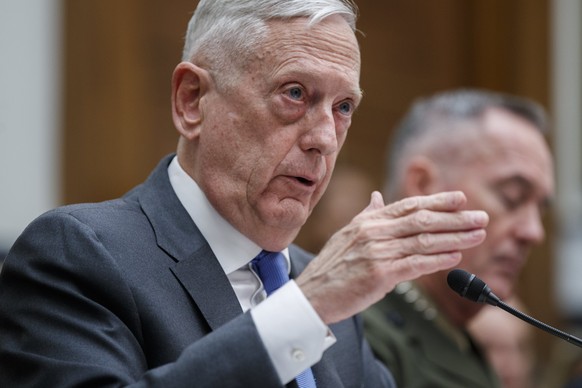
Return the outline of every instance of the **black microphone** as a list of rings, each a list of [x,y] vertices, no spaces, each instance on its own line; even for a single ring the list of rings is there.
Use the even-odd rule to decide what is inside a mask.
[[[536,327],[560,338],[579,347],[582,347],[582,340],[574,336],[557,329],[542,322],[508,305],[502,301],[490,289],[487,284],[473,274],[471,274],[461,269],[455,269],[450,271],[447,277],[447,282],[450,288],[461,296],[475,302],[482,303],[486,303],[500,308],[522,320]]]

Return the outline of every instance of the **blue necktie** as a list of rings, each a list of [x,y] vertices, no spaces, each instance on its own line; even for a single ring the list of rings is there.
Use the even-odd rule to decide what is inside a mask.
[[[266,291],[267,295],[269,295],[280,287],[289,280],[285,256],[279,252],[271,252],[262,250],[252,262],[253,268],[261,280]],[[297,376],[296,379],[299,388],[316,388],[315,380],[310,367]]]

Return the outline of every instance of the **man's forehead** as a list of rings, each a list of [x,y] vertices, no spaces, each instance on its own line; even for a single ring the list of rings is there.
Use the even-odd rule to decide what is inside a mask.
[[[359,72],[360,68],[360,56],[359,45],[354,33],[344,19],[338,16],[332,16],[310,25],[307,18],[295,18],[287,20],[274,20],[268,23],[269,31],[266,35],[260,50],[265,53],[282,53],[287,52],[291,55],[302,52],[318,57],[328,61],[340,63]]]

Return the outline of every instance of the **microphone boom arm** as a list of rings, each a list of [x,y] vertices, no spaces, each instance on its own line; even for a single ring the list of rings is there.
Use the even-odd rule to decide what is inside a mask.
[[[582,340],[574,336],[564,332],[534,318],[508,305],[499,299],[497,306],[502,309],[511,314],[525,321],[538,328],[556,336],[562,339],[579,347],[582,347]]]

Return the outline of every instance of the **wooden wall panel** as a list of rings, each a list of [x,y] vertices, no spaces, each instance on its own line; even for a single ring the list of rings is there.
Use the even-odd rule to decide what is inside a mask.
[[[177,135],[171,120],[170,99],[170,83],[173,68],[180,60],[183,37],[188,19],[196,4],[191,1],[164,1],[114,0],[73,0],[66,2],[66,54],[65,151],[63,156],[64,182],[64,202],[95,201],[118,196],[144,179],[160,158],[176,148]]]
[[[170,112],[170,83],[172,70],[179,60],[186,24],[198,1],[192,0],[98,0],[65,0],[66,28],[65,143],[63,149],[64,202],[96,201],[116,197],[143,180],[163,154],[174,151],[177,139]],[[384,158],[384,151],[391,129],[415,97],[454,87],[482,87],[529,96],[548,106],[549,96],[549,0],[359,0],[360,15],[359,25],[363,64],[361,83],[366,96],[356,116],[339,161],[353,164],[369,172],[376,186],[380,187]],[[551,323],[559,323],[553,304],[550,276],[552,269],[550,242],[535,253],[524,274],[521,290],[532,314]],[[547,350],[550,340],[546,334],[538,334],[539,349]]]

